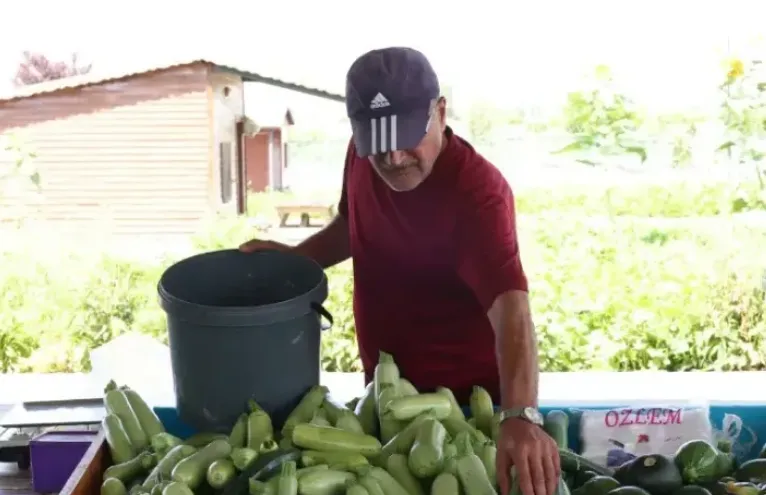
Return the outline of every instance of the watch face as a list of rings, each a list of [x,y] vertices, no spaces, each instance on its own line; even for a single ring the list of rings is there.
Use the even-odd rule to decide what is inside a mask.
[[[535,424],[542,425],[544,421],[542,414],[538,410],[534,408],[529,407],[524,409],[524,413],[525,417],[531,422]]]

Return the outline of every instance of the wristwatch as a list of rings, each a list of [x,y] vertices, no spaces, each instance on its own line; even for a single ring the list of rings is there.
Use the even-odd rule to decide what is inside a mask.
[[[542,427],[544,423],[543,415],[536,408],[530,407],[517,407],[504,410],[500,412],[500,421],[501,423],[510,418],[519,418],[538,426]]]

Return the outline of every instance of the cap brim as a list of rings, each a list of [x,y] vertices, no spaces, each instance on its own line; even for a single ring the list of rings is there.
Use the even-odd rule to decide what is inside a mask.
[[[360,157],[364,157],[381,153],[400,150],[408,150],[416,148],[426,134],[430,112],[428,108],[401,114],[394,114],[369,118],[352,118],[351,121],[354,141],[357,153]]]

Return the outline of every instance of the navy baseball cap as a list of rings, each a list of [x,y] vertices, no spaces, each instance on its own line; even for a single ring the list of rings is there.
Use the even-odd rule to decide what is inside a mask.
[[[347,74],[345,98],[348,116],[351,122],[356,152],[361,157],[398,150],[414,149],[425,136],[431,114],[432,102],[440,97],[440,88],[438,78],[429,61],[422,53],[412,48],[400,47],[391,47],[370,51],[359,57],[351,66]]]

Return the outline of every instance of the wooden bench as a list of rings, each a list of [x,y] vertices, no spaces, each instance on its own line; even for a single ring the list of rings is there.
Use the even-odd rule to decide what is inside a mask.
[[[290,215],[295,214],[300,215],[300,227],[310,227],[312,217],[320,217],[326,224],[335,214],[335,209],[334,205],[320,204],[282,204],[275,207],[280,220],[280,227],[288,227],[287,222]]]

